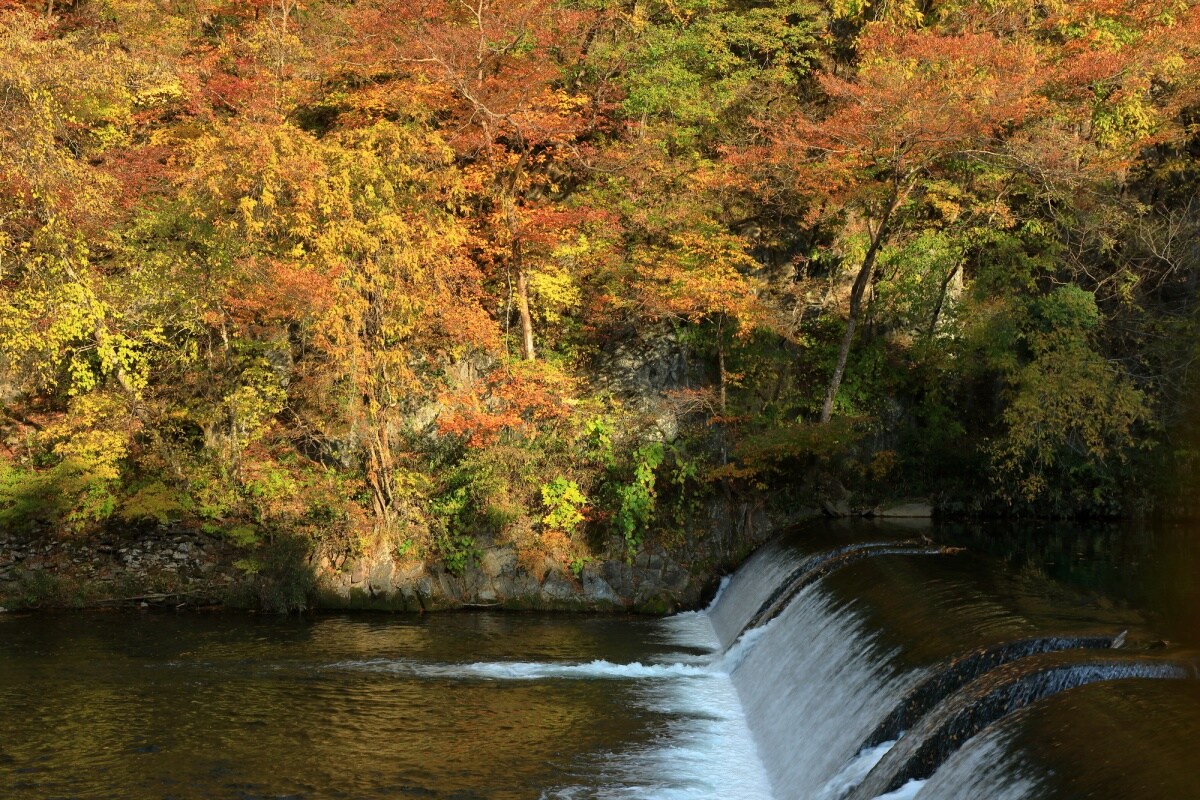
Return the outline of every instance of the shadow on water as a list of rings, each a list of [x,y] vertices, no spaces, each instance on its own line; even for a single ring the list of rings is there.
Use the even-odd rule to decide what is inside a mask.
[[[1098,608],[1136,610],[1168,641],[1200,647],[1200,525],[1193,523],[1114,522],[1110,523],[1047,523],[1037,524],[989,523],[938,526],[937,540],[961,545],[1004,562],[1014,574],[1053,581],[1057,585],[1083,592]]]

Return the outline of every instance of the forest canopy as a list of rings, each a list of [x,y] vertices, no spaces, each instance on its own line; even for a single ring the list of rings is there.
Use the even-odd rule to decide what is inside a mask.
[[[344,550],[386,536],[400,553],[462,569],[486,536],[578,566],[614,542],[633,553],[649,535],[670,544],[704,521],[713,498],[771,497],[776,504],[811,504],[838,485],[868,504],[886,495],[929,496],[948,512],[1061,515],[1136,513],[1174,502],[1200,463],[1197,310],[1200,268],[1200,5],[1193,0],[84,0],[0,1],[0,525],[84,536],[107,525],[190,525],[252,543],[280,529]]]

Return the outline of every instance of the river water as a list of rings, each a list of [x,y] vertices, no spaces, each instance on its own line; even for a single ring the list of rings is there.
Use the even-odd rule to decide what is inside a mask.
[[[1020,531],[951,527],[931,532],[937,541],[971,548],[961,556],[900,553],[886,543],[910,539],[913,531],[878,526],[819,524],[774,541],[737,573],[708,612],[689,612],[664,620],[617,616],[467,612],[423,616],[345,615],[281,618],[232,613],[100,612],[0,615],[0,798],[305,798],[415,798],[571,800],[829,800],[880,796],[937,800],[1072,800],[1089,796],[1142,800],[1191,800],[1200,795],[1200,681],[1136,678],[1195,657],[1200,640],[1200,557],[1191,532],[1064,527]],[[1032,699],[1045,666],[1092,682],[1070,679],[1036,702],[1017,703],[996,720],[966,713],[978,686]],[[917,772],[890,740],[898,736],[914,752],[938,751],[936,773]],[[940,680],[945,689],[901,725],[891,723],[897,710]],[[954,724],[931,732],[924,751],[904,732],[941,716]],[[825,565],[792,594],[779,591],[813,564]],[[1120,652],[1103,648],[1123,630],[1130,642]],[[999,652],[1012,663],[978,665]]]
[[[0,798],[420,798],[655,797],[710,797],[738,784],[705,749],[721,742],[748,741],[735,699],[722,679],[686,662],[704,651],[680,643],[679,626],[648,619],[531,614],[451,613],[427,616],[321,616],[305,620],[229,614],[87,613],[0,616]],[[730,759],[754,757],[732,751]]]

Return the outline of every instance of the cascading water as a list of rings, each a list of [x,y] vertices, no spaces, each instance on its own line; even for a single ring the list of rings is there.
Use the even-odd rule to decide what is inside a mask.
[[[1020,660],[993,670],[946,699],[922,718],[880,761],[860,785],[848,795],[848,800],[869,800],[900,789],[906,782],[928,778],[959,745],[995,721],[1042,698],[1094,682],[1134,678],[1151,679],[1183,679],[1195,677],[1195,667],[1189,664],[1134,656],[1123,658],[1108,655],[1102,659],[1074,654],[1065,659],[1062,654],[1051,653]]]
[[[810,586],[772,622],[756,631],[758,640],[733,671],[733,680],[752,728],[777,800],[829,798],[835,789],[830,784],[868,736],[913,685],[914,676],[897,675],[889,666],[889,653],[880,649],[854,611],[837,610],[819,585]]]
[[[836,591],[828,584],[834,573],[870,559],[872,564],[902,564],[910,556],[960,552],[920,541],[850,543],[797,557],[780,546],[746,562],[708,614],[727,652],[719,661],[732,677],[776,800],[900,799],[914,797],[947,756],[994,720],[1043,697],[1090,682],[1140,678],[1186,678],[1196,673],[1190,662],[1111,652],[1124,643],[1125,633],[1074,636],[1061,634],[1000,638],[1060,621],[1035,622],[1016,609],[1026,602],[1018,598],[1012,609],[973,588],[960,574],[945,580],[924,580],[930,610],[906,620],[922,635],[930,624],[948,629],[922,648],[909,648],[904,638],[881,636],[879,606],[867,607],[847,587],[857,585],[850,578]],[[899,590],[890,596],[872,577],[858,576],[876,598],[885,599],[884,622],[893,604],[920,604],[923,596]],[[928,654],[951,641],[969,643],[973,634],[981,641],[933,661],[905,650]],[[1015,800],[1028,794],[1029,785],[1012,777],[994,797]],[[947,797],[952,779],[937,775],[930,788]],[[960,797],[975,797],[965,782]],[[1098,622],[1081,620],[1084,630]],[[879,566],[880,577],[891,573]]]
[[[868,748],[895,741],[939,702],[974,679],[1000,666],[1015,660],[1043,653],[1077,649],[1110,649],[1120,646],[1123,634],[1113,637],[1077,637],[1055,636],[1031,638],[979,649],[959,655],[931,672],[930,677],[920,683],[872,734],[865,743]]]

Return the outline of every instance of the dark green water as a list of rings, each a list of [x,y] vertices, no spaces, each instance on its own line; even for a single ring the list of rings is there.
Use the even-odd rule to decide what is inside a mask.
[[[640,682],[617,680],[492,680],[454,675],[453,664],[522,661],[585,663],[598,658],[624,663],[650,659],[665,646],[655,621],[603,617],[457,614],[426,617],[319,617],[311,620],[159,613],[0,615],[0,798],[535,798],[557,786],[604,784],[611,755],[639,750],[665,734],[674,716],[651,708]],[[382,661],[444,666],[447,677],[362,667]]]

